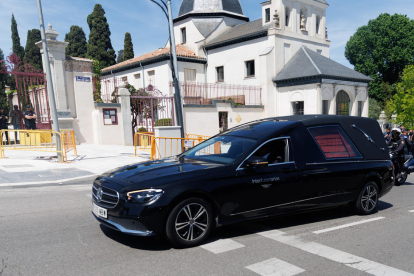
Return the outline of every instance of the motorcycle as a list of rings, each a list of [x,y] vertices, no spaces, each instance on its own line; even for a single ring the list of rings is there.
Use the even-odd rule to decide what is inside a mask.
[[[409,175],[414,172],[414,157],[411,155],[405,155],[404,161],[400,163],[401,172],[396,175],[395,178],[395,186],[399,186],[405,183]],[[392,153],[390,153],[390,157],[392,158]]]

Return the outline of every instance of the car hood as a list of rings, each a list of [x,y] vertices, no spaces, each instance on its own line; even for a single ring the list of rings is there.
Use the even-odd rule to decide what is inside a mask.
[[[163,160],[140,163],[118,168],[101,175],[98,179],[102,181],[106,180],[110,182],[114,182],[124,187],[130,186],[134,184],[140,183],[150,180],[152,184],[157,179],[165,178],[170,180],[172,176],[177,176],[182,175],[184,178],[196,173],[197,177],[205,175],[209,173],[210,169],[215,169],[226,168],[223,164],[212,163],[201,161],[177,159],[178,158],[172,158]]]

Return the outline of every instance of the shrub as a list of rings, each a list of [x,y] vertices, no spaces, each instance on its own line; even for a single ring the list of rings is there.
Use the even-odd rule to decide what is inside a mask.
[[[172,119],[170,118],[166,119],[160,119],[155,122],[154,126],[170,126],[174,125],[172,123]]]
[[[148,132],[146,128],[144,127],[140,127],[138,130],[138,132]]]

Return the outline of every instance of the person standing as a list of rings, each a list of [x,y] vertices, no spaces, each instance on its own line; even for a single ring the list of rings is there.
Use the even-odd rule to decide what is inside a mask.
[[[25,122],[25,126],[27,130],[36,130],[36,117],[37,117],[34,111],[31,110],[31,106],[29,105],[27,105],[26,108],[26,110],[23,115],[24,115]]]
[[[0,107],[0,130],[7,130],[8,128],[7,123],[9,118],[8,117],[4,112],[4,108],[2,107]],[[4,132],[6,139],[8,145],[9,142],[8,131]],[[1,137],[1,141],[3,144],[3,134]]]
[[[385,134],[383,134],[386,141],[387,142],[388,142],[392,139],[391,138],[390,128],[388,128],[387,127],[386,132],[383,133]]]
[[[18,105],[14,105],[14,110],[11,111],[9,116],[14,129],[15,130],[20,130],[22,129],[21,124],[22,115],[18,107]],[[15,133],[15,143],[19,143],[19,141],[17,131]]]

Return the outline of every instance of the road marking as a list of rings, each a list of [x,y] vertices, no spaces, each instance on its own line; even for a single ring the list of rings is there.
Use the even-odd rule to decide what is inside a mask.
[[[262,276],[291,276],[296,275],[300,273],[305,272],[305,270],[295,266],[276,258],[273,258],[268,260],[248,266],[246,268]]]
[[[285,233],[277,230],[271,230],[269,231],[261,232],[257,234],[291,246],[307,252],[347,266],[373,275],[384,276],[414,276],[413,274],[391,267],[356,256],[330,247],[318,243],[302,241],[299,237],[286,235]]]
[[[414,212],[414,210],[410,210],[409,212]]]
[[[65,182],[69,182],[70,181],[83,179],[88,178],[95,177],[98,175],[92,174],[91,175],[83,176],[72,178],[59,180],[47,181],[30,182],[14,183],[8,183],[0,184],[0,187],[19,186],[29,185],[34,184],[32,185],[53,184],[61,184]]]
[[[325,233],[328,232],[353,226],[362,224],[379,220],[386,218],[384,217],[376,217],[376,218],[364,220],[356,222],[350,223],[347,224],[334,227],[325,229],[312,232],[312,233],[317,234]]]
[[[246,246],[230,239],[224,239],[222,240],[218,240],[208,244],[205,244],[201,246],[200,247],[209,251],[215,254],[218,254],[229,251],[245,247]]]

